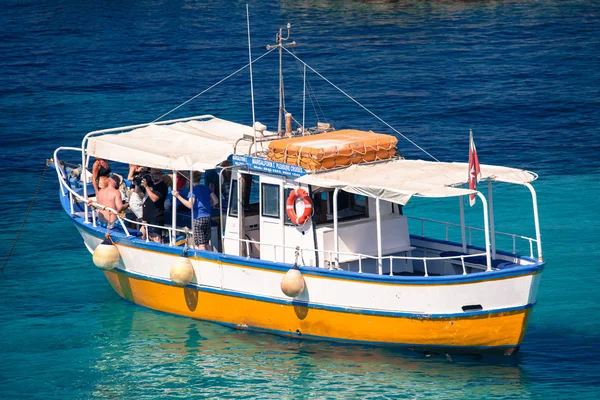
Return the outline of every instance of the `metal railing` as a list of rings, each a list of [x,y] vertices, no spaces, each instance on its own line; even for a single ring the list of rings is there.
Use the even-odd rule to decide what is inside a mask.
[[[460,224],[453,223],[449,222],[417,217],[411,216],[407,216],[407,218],[421,222],[421,237],[425,237],[425,222],[442,225],[445,225],[445,240],[449,242],[449,228],[452,227],[461,228]],[[516,234],[495,231],[494,234],[498,236],[508,237],[512,239],[512,253],[517,254],[517,238],[529,242],[530,257],[534,258],[533,243],[539,244],[536,239]],[[472,241],[473,231],[478,232],[484,232],[483,228],[469,226],[465,226],[465,228],[468,232],[468,245],[472,245]]]
[[[108,211],[116,215],[118,221],[127,237],[131,236],[126,224],[128,222],[138,226],[143,226],[146,231],[146,242],[149,242],[148,227],[155,228],[169,232],[169,246],[175,245],[176,233],[182,233],[186,235],[190,232],[185,229],[179,229],[172,227],[166,227],[132,220],[127,218],[112,208],[104,206],[75,192],[66,181],[66,176],[61,166],[58,156],[58,152],[62,150],[69,150],[81,152],[82,149],[70,147],[60,147],[54,151],[54,162],[58,177],[62,196],[66,196],[68,191],[69,197],[70,209],[71,215],[75,215],[74,206],[74,202],[83,202],[85,206],[94,208],[97,210],[103,210]],[[98,224],[95,212],[91,212],[91,221],[93,227],[97,227]],[[85,223],[91,223],[85,217]]]
[[[269,261],[278,262],[277,257],[277,249],[299,250],[303,254],[306,252],[327,255],[324,259],[327,259],[329,266],[328,270],[340,269],[338,260],[340,255],[349,256],[355,259],[347,262],[348,263],[358,261],[358,273],[363,273],[362,266],[363,260],[368,259],[376,260],[378,267],[378,275],[383,275],[383,260],[388,260],[390,269],[389,276],[393,276],[393,266],[394,260],[402,260],[406,262],[409,260],[422,261],[424,269],[424,277],[429,277],[427,265],[427,261],[450,260],[460,260],[463,275],[467,275],[466,268],[471,266],[466,264],[465,259],[484,256],[487,253],[467,254],[454,256],[440,257],[424,257],[402,256],[384,256],[380,259],[379,257],[365,254],[335,251],[322,249],[302,248],[279,244],[265,243],[248,239],[233,238],[222,236],[223,244],[227,240],[245,244],[246,252],[246,257],[250,259],[250,245],[254,244],[273,248],[274,259]],[[486,266],[482,265],[483,269]]]

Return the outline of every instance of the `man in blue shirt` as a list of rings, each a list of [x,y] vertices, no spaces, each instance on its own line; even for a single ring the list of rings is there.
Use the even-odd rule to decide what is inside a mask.
[[[197,249],[204,250],[210,250],[209,244],[211,236],[211,207],[218,204],[218,199],[209,187],[200,184],[201,178],[201,173],[194,171],[192,179],[193,186],[186,200],[176,190],[171,193],[184,205],[193,211],[193,216],[194,220],[193,224],[194,242]]]

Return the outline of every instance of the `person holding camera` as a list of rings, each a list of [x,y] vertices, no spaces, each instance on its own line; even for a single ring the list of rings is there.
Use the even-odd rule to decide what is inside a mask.
[[[205,250],[210,251],[209,243],[211,236],[211,207],[219,203],[216,196],[208,186],[200,184],[202,174],[198,172],[194,172],[192,178],[193,187],[187,199],[183,198],[177,190],[171,193],[184,205],[188,208],[193,210],[194,223],[193,223],[194,245],[200,250]]]
[[[137,178],[147,174],[149,172],[149,168],[132,164],[130,164],[129,167],[129,171],[127,179],[128,181],[132,182]]]
[[[147,223],[153,225],[164,226],[165,222],[165,210],[164,203],[168,193],[168,186],[162,179],[162,170],[153,168],[150,173],[141,177],[141,181],[142,189],[146,195],[143,202],[142,209],[142,220]],[[150,240],[162,243],[162,229],[153,227],[149,227],[147,234]]]

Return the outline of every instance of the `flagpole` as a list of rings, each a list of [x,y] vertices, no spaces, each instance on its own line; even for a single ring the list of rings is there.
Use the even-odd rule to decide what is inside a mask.
[[[472,129],[470,129],[469,157],[469,189],[475,191],[478,182],[481,175],[480,167],[476,149],[473,138]],[[475,204],[476,200],[476,194],[469,194],[470,204],[471,208]]]

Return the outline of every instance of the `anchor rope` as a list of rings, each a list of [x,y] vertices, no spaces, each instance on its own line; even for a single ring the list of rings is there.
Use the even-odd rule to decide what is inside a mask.
[[[33,205],[41,187],[43,181],[46,173],[50,164],[46,164],[46,166],[43,172],[40,180],[34,195],[27,211],[24,219],[18,232],[11,248],[1,269],[0,270],[0,274],[2,274],[9,260],[21,234],[24,228],[25,224],[32,209]]]

